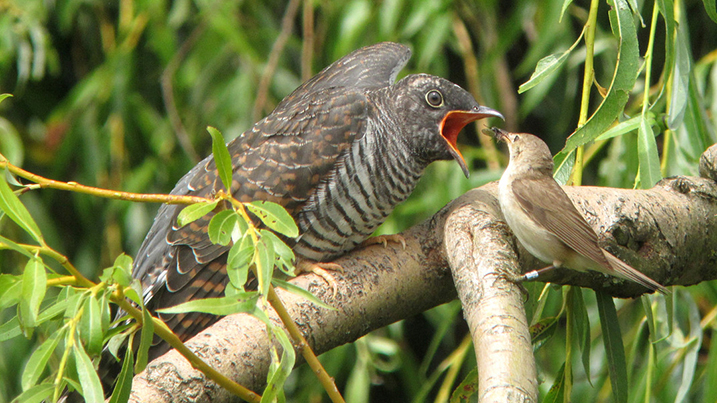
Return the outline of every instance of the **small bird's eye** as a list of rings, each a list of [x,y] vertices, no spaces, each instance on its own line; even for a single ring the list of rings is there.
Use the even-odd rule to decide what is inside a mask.
[[[513,137],[513,142],[514,142],[520,139],[520,136],[516,135]]]
[[[433,107],[436,108],[441,107],[443,104],[443,97],[441,93],[437,90],[429,90],[431,91],[427,92],[425,97],[428,104]]]

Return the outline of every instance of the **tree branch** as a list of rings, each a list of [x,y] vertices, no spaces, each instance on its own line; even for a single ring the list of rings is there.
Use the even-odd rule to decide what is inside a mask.
[[[504,221],[496,197],[487,190],[475,189],[467,194],[470,198],[465,205],[456,208],[446,221],[445,232],[445,246],[459,298],[462,304],[465,318],[469,326],[474,344],[478,368],[478,402],[538,402],[538,382],[531,340],[521,292],[518,286],[507,280],[500,270],[511,271],[518,266],[518,258],[513,246],[511,233]]]
[[[448,205],[430,219],[404,232],[407,245],[405,251],[393,244],[386,248],[378,245],[355,251],[337,260],[346,272],[335,274],[340,287],[337,299],[331,299],[331,290],[315,275],[301,276],[291,281],[316,294],[337,310],[321,309],[295,295],[278,291],[288,310],[317,354],[354,340],[373,330],[452,300],[458,289],[474,339],[481,369],[483,358],[491,356],[500,344],[482,337],[500,336],[496,329],[510,330],[510,340],[518,340],[522,346],[511,346],[525,356],[527,325],[514,287],[495,275],[498,269],[516,265],[515,249],[507,246],[512,244],[495,203],[497,186],[490,184],[465,194]],[[587,187],[565,187],[566,191],[600,236],[603,247],[664,285],[688,285],[717,278],[717,187],[713,167],[717,165],[717,149],[714,145],[702,158],[700,173],[711,178],[680,177],[663,180],[650,190],[634,190]],[[268,343],[262,323],[246,314],[226,317],[188,342],[188,346],[221,372],[252,390],[262,390],[269,365]],[[223,402],[233,400],[228,393],[210,382],[173,350],[149,364],[146,370],[135,377],[131,401],[172,401]],[[546,280],[598,289],[618,297],[635,297],[646,291],[641,286],[597,273],[578,273],[568,270],[557,270]],[[479,327],[496,319],[480,315],[500,307],[509,314],[492,332],[480,333]],[[522,249],[517,249],[521,273],[544,266]],[[521,393],[532,397],[534,388],[530,368],[520,368],[525,371],[526,381],[518,385]],[[449,261],[454,268],[455,288],[448,269]],[[447,254],[443,240],[445,229],[449,247]],[[505,368],[508,375],[517,368]]]

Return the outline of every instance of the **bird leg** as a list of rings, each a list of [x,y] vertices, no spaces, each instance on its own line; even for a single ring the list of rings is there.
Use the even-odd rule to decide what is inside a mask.
[[[338,291],[338,284],[333,275],[328,271],[337,271],[343,273],[344,271],[342,266],[336,263],[330,262],[317,262],[305,259],[301,259],[295,266],[295,274],[298,275],[302,273],[313,273],[323,278],[331,288],[333,292],[332,294],[335,299]]]
[[[530,271],[517,278],[516,281],[520,282],[536,280],[540,276],[553,270],[557,267],[554,263],[553,265],[548,266],[541,269],[535,270]]]
[[[382,244],[386,248],[389,242],[399,243],[405,251],[406,247],[406,243],[405,239],[402,235],[398,234],[394,234],[390,235],[380,235],[369,238],[362,242],[359,246],[363,248],[376,244]]]

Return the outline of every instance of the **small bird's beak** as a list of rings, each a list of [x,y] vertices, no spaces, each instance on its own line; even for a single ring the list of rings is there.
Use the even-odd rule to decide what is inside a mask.
[[[456,110],[448,112],[441,122],[440,127],[441,134],[448,144],[450,153],[458,163],[466,177],[469,177],[469,171],[462,155],[457,147],[457,138],[459,133],[467,124],[484,118],[493,117],[498,117],[504,120],[503,114],[490,108],[482,106],[476,106],[467,111]]]

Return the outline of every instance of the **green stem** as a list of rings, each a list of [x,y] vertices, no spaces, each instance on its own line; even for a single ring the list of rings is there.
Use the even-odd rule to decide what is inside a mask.
[[[168,328],[164,322],[157,318],[152,317],[154,328],[154,332],[175,349],[184,357],[189,361],[192,367],[202,372],[209,378],[230,392],[251,403],[258,403],[262,400],[259,395],[223,375],[200,358],[193,352]],[[111,295],[112,301],[116,303],[124,311],[135,319],[138,323],[142,323],[143,317],[142,312],[125,299],[122,291],[117,291]]]
[[[590,8],[588,18],[585,27],[585,39],[586,53],[580,111],[578,124],[578,128],[582,127],[588,120],[588,114],[590,95],[594,79],[594,49],[597,15],[599,0],[591,0]],[[576,159],[573,168],[572,183],[579,186],[582,182],[583,158],[583,147],[581,146],[576,149]]]
[[[201,197],[159,194],[143,194],[104,189],[95,187],[82,185],[72,181],[68,182],[57,181],[40,176],[24,170],[10,163],[0,155],[0,169],[6,168],[13,174],[36,183],[25,187],[30,190],[38,188],[51,188],[82,193],[105,198],[144,202],[154,202],[170,204],[189,204],[214,200]]]

